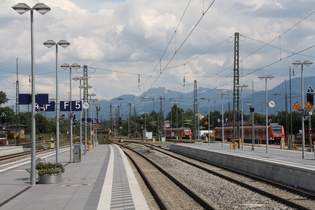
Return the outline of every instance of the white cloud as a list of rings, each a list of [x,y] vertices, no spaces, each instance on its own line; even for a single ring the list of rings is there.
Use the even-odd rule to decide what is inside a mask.
[[[312,12],[312,1],[308,0],[295,1],[291,0],[257,0],[251,1],[243,0],[231,1],[225,0],[215,1],[212,6],[186,41],[185,40],[212,0],[198,1],[191,1],[183,18],[161,61],[159,61],[180,20],[188,1],[163,0],[157,1],[148,0],[100,1],[67,0],[57,1],[42,0],[53,9],[43,16],[34,11],[34,40],[36,80],[36,91],[46,91],[53,95],[55,94],[55,50],[44,47],[43,42],[49,39],[56,41],[64,39],[71,43],[69,47],[59,49],[58,56],[59,65],[66,62],[70,64],[75,62],[80,64],[99,68],[93,73],[89,73],[93,87],[92,93],[96,91],[99,99],[105,98],[109,99],[124,94],[130,93],[138,95],[152,87],[164,87],[176,90],[183,86],[183,77],[186,77],[186,88],[194,89],[190,85],[195,80],[200,81],[200,86],[232,89],[233,62],[234,32],[241,33],[240,44],[241,71],[244,76],[241,80],[249,83],[261,74],[271,73],[281,80],[287,76],[287,69],[290,63],[296,59],[313,60],[314,49],[307,50],[301,54],[285,59],[293,53],[297,52],[313,45],[315,37],[314,14],[286,33],[281,34]],[[15,60],[19,57],[19,72],[23,75],[23,83],[27,82],[30,71],[30,13],[19,15],[11,7],[20,2],[16,0],[3,0],[0,7],[5,8],[0,15],[0,37],[2,41],[0,67],[1,74],[13,80],[1,80],[1,89],[14,97],[15,88],[12,84],[16,73]],[[60,96],[67,99],[69,74],[60,71]],[[277,85],[279,81],[273,80],[267,85],[271,88]],[[23,1],[31,6],[37,4],[35,0]],[[256,89],[263,89],[263,84],[258,83]],[[20,91],[28,90],[28,83]],[[141,74],[141,81],[138,85],[138,74]],[[73,93],[78,96],[78,89]],[[108,69],[115,72],[99,70]],[[74,71],[74,75],[82,75]]]

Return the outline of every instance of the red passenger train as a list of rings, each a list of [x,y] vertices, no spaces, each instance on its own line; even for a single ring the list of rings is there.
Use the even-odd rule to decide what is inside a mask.
[[[253,140],[252,139],[252,130],[254,127],[254,137],[255,141],[261,141],[265,142],[266,140],[266,126],[260,125],[256,125],[254,126],[243,126],[244,132],[244,142]],[[282,140],[285,140],[285,135],[284,128],[283,126],[276,123],[271,123],[268,127],[268,142],[273,143],[278,143]],[[233,136],[233,127],[231,126],[227,126],[225,127],[224,128],[224,137],[229,140],[230,139],[234,139],[238,137]],[[216,127],[215,130],[215,139],[221,139],[222,137],[222,127]]]
[[[164,129],[162,135],[167,138],[177,138],[175,137],[181,138],[190,139],[192,135],[192,130],[189,128],[185,128],[181,127],[183,128],[168,128]]]

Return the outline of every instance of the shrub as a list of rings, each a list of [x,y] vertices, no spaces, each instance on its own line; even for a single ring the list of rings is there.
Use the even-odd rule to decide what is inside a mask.
[[[63,173],[65,172],[64,166],[60,163],[49,163],[51,162],[45,163],[41,162],[36,165],[37,172],[38,170],[38,175],[50,174]]]

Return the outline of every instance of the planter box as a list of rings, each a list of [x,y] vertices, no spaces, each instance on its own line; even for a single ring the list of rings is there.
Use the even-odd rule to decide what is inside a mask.
[[[62,181],[62,173],[58,173],[54,174],[49,174],[39,175],[38,178],[38,183],[41,184],[50,184],[57,183]]]

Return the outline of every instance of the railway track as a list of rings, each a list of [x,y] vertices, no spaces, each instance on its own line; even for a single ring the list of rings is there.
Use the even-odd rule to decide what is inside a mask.
[[[153,148],[165,154],[192,165],[213,174],[221,177],[237,184],[245,187],[258,193],[269,197],[280,202],[292,207],[300,209],[315,209],[315,194],[308,192],[285,185],[265,179],[245,173],[239,171],[224,167],[220,166],[207,162],[193,158],[174,153],[169,151],[158,148]]]
[[[146,146],[147,149],[139,149],[139,146],[134,146],[130,145],[129,147],[133,147],[137,148],[144,154],[149,158],[156,159],[158,155],[157,153],[164,154],[163,161],[170,161],[175,158],[176,160],[181,162],[180,164],[188,164],[193,167],[197,169],[225,180],[229,182],[237,185],[247,190],[252,192],[252,194],[256,193],[266,198],[280,203],[284,205],[288,208],[299,209],[315,209],[315,198],[314,194],[303,191],[290,187],[255,177],[253,177],[247,174],[240,173],[237,171],[232,171],[229,169],[225,169],[221,167],[207,163],[165,150],[151,146],[147,145]],[[246,200],[240,201],[237,199],[243,196],[238,195],[234,196],[236,201],[233,205],[237,206],[237,208],[241,208],[245,206],[250,204],[255,206],[253,202],[245,201]],[[264,203],[262,204],[256,201],[256,205],[259,206],[260,205],[264,207],[269,204]],[[214,204],[214,206],[220,206],[220,208],[227,209],[227,206],[223,207],[219,204]],[[144,151],[154,150],[156,152],[144,152]],[[231,195],[228,199],[235,199]],[[195,175],[193,179],[199,179]],[[240,190],[241,194],[244,190]],[[224,190],[220,189],[223,193]]]
[[[24,151],[26,152],[21,152],[7,155],[1,156],[0,157],[0,165],[3,162],[13,160],[19,159],[30,156],[31,155],[31,151]],[[36,153],[41,153],[46,150],[44,149],[38,149],[37,148]]]
[[[152,161],[140,153],[139,153],[134,150],[126,148],[122,148],[127,156],[128,156],[135,166],[146,184],[158,205],[161,209],[215,209],[211,204],[181,183],[174,177],[160,167]],[[174,194],[178,196],[174,197]]]
[[[31,151],[23,151],[25,152],[21,152],[7,155],[0,156],[0,165],[3,164],[17,160],[32,156],[31,155]],[[36,154],[42,154],[47,153],[55,149],[39,148],[37,149],[36,150]],[[61,144],[63,145],[60,145],[60,148],[66,147],[69,145],[65,144]]]

